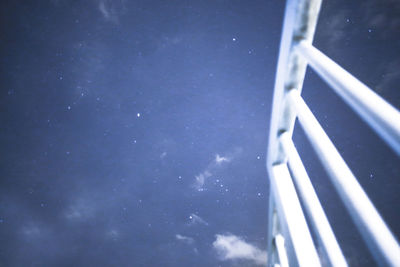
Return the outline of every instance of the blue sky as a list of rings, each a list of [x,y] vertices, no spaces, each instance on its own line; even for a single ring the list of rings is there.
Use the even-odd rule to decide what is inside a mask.
[[[1,120],[0,237],[0,266],[265,266],[269,183],[265,163],[271,105],[284,8],[282,1],[130,1],[126,0],[58,1],[20,1],[1,2]],[[400,107],[399,78],[399,4],[389,1],[327,2],[323,4],[315,39],[315,45],[396,106]],[[398,238],[400,232],[398,206],[400,202],[399,159],[312,71],[308,70],[302,94]],[[355,266],[374,265],[367,255],[361,241],[334,190],[300,129],[295,128],[294,139],[314,182],[347,258]]]

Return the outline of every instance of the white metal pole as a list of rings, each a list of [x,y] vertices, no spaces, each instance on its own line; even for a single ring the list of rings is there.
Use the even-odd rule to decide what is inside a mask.
[[[314,148],[322,163],[332,180],[344,203],[366,242],[372,254],[376,259],[378,263],[387,266],[400,266],[400,246],[366,194],[349,168],[341,156],[302,98],[296,89],[292,89],[288,94],[289,99],[297,111],[299,120],[307,136]]]
[[[280,140],[286,154],[287,154],[289,166],[292,172],[295,183],[302,199],[305,207],[309,214],[315,229],[318,237],[332,267],[333,266],[347,266],[347,263],[339,246],[323,209],[308,175],[299,155],[294,145],[290,136],[286,131],[280,135]]]
[[[297,51],[307,59],[309,63],[346,102],[373,128],[391,147],[400,157],[400,112],[397,110],[369,88],[332,60],[310,44],[308,41],[301,41],[295,46]]]
[[[281,263],[279,263],[281,267],[289,267],[289,265],[286,250],[284,244],[284,239],[282,235],[278,234],[279,235],[276,235],[274,239],[276,248],[278,253],[279,261]]]
[[[294,250],[295,255],[289,255],[289,261],[295,257],[298,265],[306,267],[311,266],[315,267],[320,266],[320,261],[311,237],[299,200],[288,169],[285,163],[272,166],[273,177],[270,177],[271,185],[273,187],[276,197],[277,211],[282,223],[286,224],[289,234],[284,236],[290,240]]]

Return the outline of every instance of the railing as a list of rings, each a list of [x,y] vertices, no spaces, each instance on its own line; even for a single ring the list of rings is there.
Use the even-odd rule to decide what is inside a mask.
[[[287,0],[274,92],[267,161],[267,167],[270,179],[270,190],[268,242],[268,266],[321,266],[321,259],[333,266],[347,266],[347,263],[302,162],[292,140],[292,134],[296,117],[298,120],[356,226],[359,230],[376,262],[382,266],[400,266],[400,246],[382,218],[333,144],[302,98],[301,94],[306,68],[308,64],[322,77],[343,100],[360,115],[396,153],[400,156],[400,113],[383,99],[312,45],[313,37],[322,0]],[[299,196],[311,223],[308,225],[300,203]],[[317,241],[322,250],[319,254],[314,243]],[[316,241],[311,237],[310,226],[316,237]]]

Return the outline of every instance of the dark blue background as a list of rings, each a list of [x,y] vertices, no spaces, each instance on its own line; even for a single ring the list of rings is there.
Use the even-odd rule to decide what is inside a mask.
[[[266,250],[267,216],[269,184],[265,168],[265,158],[276,67],[284,9],[282,1],[138,1],[110,0],[71,1],[22,1],[2,1],[0,9],[1,86],[0,101],[0,146],[1,150],[0,205],[0,266],[209,266],[254,265],[251,261],[224,260],[213,246],[216,234],[233,234],[261,249]],[[323,4],[314,44],[364,82],[396,107],[400,108],[400,57],[400,6],[398,1],[327,1]],[[308,70],[303,91],[304,97],[395,234],[399,238],[400,168],[399,159],[312,71]],[[373,265],[372,259],[364,253],[362,242],[300,128],[296,127],[294,139],[328,214],[346,256],[353,266]],[[196,176],[207,171],[211,172],[200,192],[196,187]],[[178,234],[195,240],[189,244],[175,238]],[[206,223],[192,222],[191,213],[201,217]],[[228,158],[229,162],[215,163],[216,155]]]

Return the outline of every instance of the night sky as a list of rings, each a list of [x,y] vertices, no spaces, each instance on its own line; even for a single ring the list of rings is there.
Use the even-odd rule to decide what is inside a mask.
[[[250,0],[179,1],[125,0],[16,0],[0,2],[1,89],[0,94],[0,266],[260,266],[266,263],[269,184],[265,163],[272,99],[284,10],[284,1]],[[400,109],[400,1],[341,1],[323,2],[314,44],[396,107]],[[342,102],[312,70],[308,70],[304,85],[303,96],[396,236],[400,238],[400,160],[356,114]],[[375,266],[372,258],[367,255],[362,241],[300,128],[296,126],[294,139],[344,252],[351,266]]]

